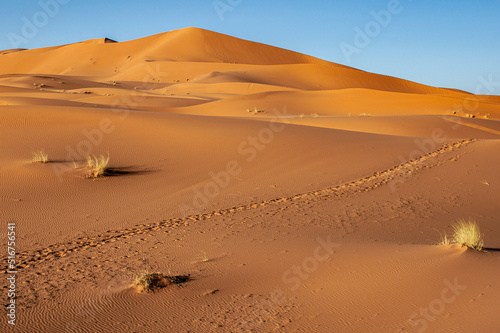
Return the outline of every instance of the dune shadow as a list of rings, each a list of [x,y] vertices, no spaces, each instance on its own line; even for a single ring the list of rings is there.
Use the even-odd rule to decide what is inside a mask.
[[[482,251],[483,249],[483,251],[496,252],[500,252],[500,248],[489,248],[483,247]]]
[[[155,172],[155,170],[147,169],[139,169],[138,167],[134,166],[129,166],[125,167],[112,167],[107,169],[105,173],[105,176],[112,177],[120,176],[135,175],[142,175],[149,174]]]
[[[64,160],[55,160],[49,159],[49,160],[41,164],[49,164],[64,163],[68,163],[68,161]]]

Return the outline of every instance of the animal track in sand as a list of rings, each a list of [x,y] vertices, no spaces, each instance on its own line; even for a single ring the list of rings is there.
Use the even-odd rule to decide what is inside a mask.
[[[386,170],[376,172],[372,175],[336,186],[295,195],[259,202],[255,202],[244,205],[211,212],[188,216],[184,218],[174,218],[150,224],[144,224],[116,230],[110,230],[93,236],[81,237],[69,242],[53,244],[44,249],[33,251],[20,252],[17,256],[19,263],[17,267],[19,271],[48,261],[52,261],[66,256],[72,253],[99,247],[105,244],[166,228],[177,228],[181,226],[188,226],[191,221],[202,221],[215,217],[277,204],[305,199],[305,204],[313,201],[341,197],[375,189],[390,182],[398,177],[406,177],[410,174],[446,163],[450,158],[429,164],[423,163],[439,156],[459,149],[478,140],[476,139],[468,139],[444,145],[439,149],[415,159]],[[6,271],[8,267],[4,266],[2,270]],[[8,262],[4,256],[3,263]],[[463,153],[455,155],[455,157],[463,155]]]

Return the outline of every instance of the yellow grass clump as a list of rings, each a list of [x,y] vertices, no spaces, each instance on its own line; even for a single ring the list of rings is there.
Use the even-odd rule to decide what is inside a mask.
[[[441,242],[440,241],[439,245],[450,245],[452,242],[451,241],[446,234],[443,237],[442,235]]]
[[[109,169],[109,154],[106,158],[102,155],[98,158],[95,156],[92,157],[90,156],[87,157],[87,165],[89,169],[89,173],[88,177],[91,178],[96,178],[102,176],[104,176]]]
[[[141,291],[146,292],[153,292],[159,289],[166,287],[171,282],[163,274],[159,273],[143,273],[135,279],[133,284]]]
[[[180,287],[182,287],[181,283],[186,282],[190,280],[190,275],[181,275],[175,276],[167,275],[160,273],[153,273],[145,272],[140,275],[134,280],[133,284],[139,291],[144,292],[154,292],[167,286],[171,284],[176,284]]]
[[[483,238],[480,232],[480,229],[475,220],[471,219],[467,220],[459,219],[457,224],[453,228],[454,231],[453,236],[453,242],[461,246],[466,246],[469,248],[477,250],[482,250],[484,243]]]
[[[48,155],[43,149],[36,152],[33,152],[32,156],[33,154],[32,162],[37,163],[48,163]]]

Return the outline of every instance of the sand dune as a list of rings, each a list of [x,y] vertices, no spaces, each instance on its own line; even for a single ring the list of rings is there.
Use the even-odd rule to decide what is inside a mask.
[[[13,329],[2,315],[1,331],[28,332],[184,332],[496,332],[500,322],[497,316],[500,233],[499,226],[500,97],[432,87],[392,77],[369,73],[287,50],[195,28],[187,28],[120,43],[106,38],[35,50],[8,50],[0,52],[1,217],[5,221],[15,221],[17,242],[16,325]],[[474,218],[483,231],[485,251],[479,252],[454,245],[437,245],[459,218]],[[131,284],[143,271],[190,275],[191,280],[179,287],[173,283],[155,293],[139,293]],[[107,176],[89,180],[85,163],[88,155],[109,155],[111,168]],[[31,163],[31,153],[43,149],[48,153],[49,164]],[[4,278],[3,293],[9,290]],[[6,244],[6,231],[0,238]]]
[[[291,113],[343,116],[364,114],[377,115],[453,115],[497,119],[500,115],[498,98],[493,96],[478,96],[456,90],[431,87],[396,78],[373,74],[274,47],[251,42],[195,28],[188,28],[126,42],[117,43],[107,39],[100,39],[56,47],[3,54],[0,64],[1,81],[7,86],[37,89],[41,92],[64,92],[69,93],[88,92],[94,95],[111,97],[134,90],[138,93],[151,93],[164,98],[164,104],[168,111],[184,113],[237,116],[240,108],[243,113],[247,108],[253,109],[261,104],[269,110],[272,106],[288,104]],[[159,100],[151,104],[142,101],[133,107],[158,107],[163,103]],[[99,99],[99,104],[112,105],[114,98]],[[179,104],[179,98],[189,96],[191,100]]]

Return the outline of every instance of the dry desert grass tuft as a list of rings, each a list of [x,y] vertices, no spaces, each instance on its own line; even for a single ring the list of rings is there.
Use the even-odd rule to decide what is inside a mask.
[[[210,259],[205,251],[200,251],[204,254],[198,257],[196,257],[194,262],[209,262],[210,260]]]
[[[450,245],[452,242],[451,241],[445,233],[444,237],[443,235],[439,244],[440,245]]]
[[[483,238],[480,232],[480,229],[475,220],[469,218],[468,220],[463,219],[459,219],[456,224],[453,228],[453,234],[450,240],[447,235],[442,236],[442,240],[439,244],[441,245],[456,244],[462,247],[467,245],[467,247],[478,251],[482,250],[484,243]]]
[[[87,165],[89,169],[89,173],[88,177],[91,178],[96,178],[102,176],[104,176],[109,169],[109,154],[106,158],[102,155],[98,158],[94,155],[93,158],[90,156],[87,157]]]
[[[33,152],[32,162],[37,163],[48,163],[48,155],[43,149],[36,152]]]
[[[483,238],[480,232],[480,229],[475,220],[471,219],[468,220],[460,219],[457,225],[452,229],[454,230],[453,237],[453,242],[461,246],[465,246],[479,251],[482,250],[484,243]]]
[[[190,276],[188,275],[171,276],[160,273],[143,273],[134,280],[133,285],[137,288],[142,292],[154,292],[171,284],[174,283],[181,287],[181,284],[190,280]]]

